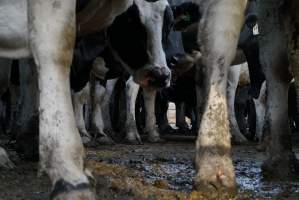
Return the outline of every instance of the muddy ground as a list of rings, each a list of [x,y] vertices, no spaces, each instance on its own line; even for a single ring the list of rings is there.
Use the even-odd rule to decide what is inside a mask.
[[[192,200],[196,199],[194,193],[190,195],[192,188],[192,178],[195,174],[193,163],[194,151],[194,142],[168,142],[164,144],[150,144],[130,146],[126,145],[104,146],[94,149],[87,149],[87,166],[92,169],[97,182],[97,189],[98,199],[109,200],[161,200]],[[299,180],[296,182],[271,182],[263,181],[261,174],[260,166],[264,158],[264,153],[257,152],[254,145],[248,145],[244,146],[234,146],[233,151],[233,155],[239,189],[239,194],[235,199],[299,199]],[[46,176],[37,177],[37,164],[23,161],[12,151],[10,151],[10,156],[17,166],[15,170],[8,170],[0,169],[0,200],[47,200],[49,193],[49,182]]]

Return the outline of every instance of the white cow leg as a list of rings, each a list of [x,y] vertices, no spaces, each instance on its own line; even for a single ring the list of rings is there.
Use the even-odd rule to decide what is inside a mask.
[[[90,95],[90,86],[88,82],[87,84],[82,90],[78,92],[74,92],[72,95],[72,99],[73,103],[75,118],[77,126],[77,127],[82,138],[83,143],[86,144],[90,142],[91,141],[91,137],[87,130],[86,129],[84,118],[83,108],[87,101]]]
[[[15,167],[14,163],[9,159],[8,155],[5,150],[1,147],[0,148],[0,169],[3,168],[11,169]]]
[[[263,175],[267,178],[272,178],[285,179],[293,176],[295,161],[295,156],[292,149],[288,116],[288,96],[289,84],[291,80],[291,77],[288,70],[288,60],[286,51],[287,49],[287,40],[282,28],[283,26],[281,19],[279,18],[280,14],[274,12],[280,10],[280,5],[276,5],[276,1],[260,1],[260,7],[262,12],[259,13],[261,17],[261,25],[260,52],[260,57],[265,74],[267,85],[267,116],[268,120],[270,137],[271,137],[268,152],[268,159],[263,163],[262,168]],[[271,12],[271,18],[266,14]]]
[[[142,142],[139,134],[137,129],[135,117],[135,105],[138,93],[140,86],[133,81],[132,77],[130,77],[126,84],[126,98],[127,104],[126,108],[127,110],[126,127],[126,141],[131,144],[141,144]]]
[[[228,119],[227,102],[227,80],[228,68],[232,61],[235,55],[240,31],[244,16],[247,0],[233,0],[229,1],[224,0],[220,1],[210,1],[205,3],[212,3],[212,5],[203,6],[202,9],[210,9],[202,12],[206,14],[203,16],[199,26],[199,38],[202,43],[202,65],[198,65],[197,78],[202,76],[203,80],[197,80],[197,96],[202,96],[203,100],[199,99],[200,102],[204,102],[204,105],[198,105],[198,113],[200,124],[196,146],[196,164],[197,174],[195,178],[195,189],[203,192],[211,197],[215,195],[227,195],[235,194],[236,190],[236,183],[234,169],[231,157],[231,145]]]
[[[102,110],[102,106],[106,93],[106,89],[101,85],[100,85],[99,81],[94,81],[94,93],[92,103],[93,103],[92,118],[91,124],[91,128],[98,143],[103,144],[111,144],[113,143],[111,139],[105,134],[104,129],[104,123]],[[104,119],[107,120],[109,119]]]
[[[143,92],[144,98],[145,112],[146,110],[145,117],[145,132],[148,133],[148,141],[153,143],[160,142],[162,141],[157,130],[156,123],[155,108],[155,104],[156,90],[144,88]]]
[[[40,101],[40,121],[39,128],[40,138],[39,142],[40,158],[40,164],[41,170],[47,173],[53,186],[50,199],[57,200],[94,200],[95,196],[92,190],[88,177],[87,170],[84,174],[83,156],[84,158],[84,150],[78,130],[76,127],[73,109],[72,107],[69,78],[70,66],[72,58],[75,35],[75,12],[76,0],[58,0],[54,1],[34,0],[28,0],[28,6],[29,10],[30,42],[31,49],[37,65],[39,77]]]
[[[234,65],[229,68],[227,86],[227,96],[229,119],[230,127],[230,131],[234,141],[238,143],[246,142],[247,140],[240,131],[236,118],[235,113],[235,96],[239,81],[240,73],[240,66],[242,65]]]

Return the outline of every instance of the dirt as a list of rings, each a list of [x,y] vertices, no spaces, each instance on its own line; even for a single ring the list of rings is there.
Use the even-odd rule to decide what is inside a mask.
[[[87,149],[86,166],[92,170],[97,183],[96,187],[98,199],[113,200],[195,200],[207,199],[195,192],[191,193],[192,189],[192,179],[195,175],[193,160],[195,154],[194,147],[194,142],[170,142],[163,144],[125,145],[104,146],[94,149]],[[239,185],[239,193],[235,199],[299,199],[299,180],[292,182],[270,182],[264,181],[261,175],[260,167],[265,157],[264,153],[257,152],[252,144],[245,146],[234,146],[233,151],[234,164],[236,171],[237,181]],[[37,173],[38,165],[35,163],[22,161],[13,151],[9,151],[11,158],[17,166],[16,169],[10,170],[0,169],[0,200],[47,200],[49,195],[50,185],[48,178],[45,176],[37,177]]]

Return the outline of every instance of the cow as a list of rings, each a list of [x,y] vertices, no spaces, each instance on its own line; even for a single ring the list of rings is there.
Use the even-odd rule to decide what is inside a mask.
[[[38,73],[39,93],[39,129],[40,172],[46,172],[51,181],[52,185],[51,199],[95,199],[95,195],[92,191],[89,179],[91,175],[84,167],[83,163],[84,151],[80,136],[76,127],[71,100],[69,77],[70,66],[71,64],[75,39],[76,27],[76,0],[52,0],[48,1],[36,0],[2,0],[0,3],[0,57],[11,59],[30,57],[34,58]],[[97,4],[97,8],[96,13],[103,13],[97,27],[109,25],[113,21],[114,17],[125,10],[133,2],[129,0],[117,1],[109,1],[103,0],[92,2]],[[148,67],[147,69],[139,70],[139,81],[154,68]],[[91,27],[81,17],[77,29],[82,31],[84,26]],[[81,11],[84,12],[87,8],[88,18],[96,12],[90,12],[90,5]],[[146,5],[146,0],[141,0]]]
[[[92,54],[96,54],[97,51],[102,52],[102,56],[109,70],[115,68],[115,65],[121,65],[133,76],[127,83],[132,85],[131,88],[138,87],[137,82],[141,85],[152,95],[148,95],[154,99],[155,88],[165,87],[169,84],[170,74],[163,49],[162,41],[166,41],[172,25],[172,13],[166,0],[162,0],[156,3],[149,4],[139,0],[135,0],[128,10],[116,18],[112,24],[103,32],[102,36],[93,36],[94,40],[90,37],[85,40],[83,36],[80,40],[82,48],[79,43],[77,46],[81,49],[82,56],[88,57]],[[155,129],[155,120],[150,116],[152,112],[147,112],[149,117],[147,121],[147,129],[149,133],[149,141],[154,141],[158,140]],[[130,122],[130,114],[128,114],[127,121],[127,141],[136,142],[140,140],[134,131],[133,123]],[[79,127],[84,136],[88,136],[82,120],[82,112],[77,116]],[[71,88],[77,88],[82,89],[86,81],[76,86],[77,82],[75,77]],[[84,66],[80,58],[76,59],[76,54],[75,52],[74,64]],[[109,71],[105,80],[115,78],[115,74],[111,77]],[[128,95],[134,98],[133,93],[128,88]],[[100,43],[103,43],[104,50],[96,46]],[[82,95],[79,94],[80,90],[76,89],[76,91],[80,97],[87,92],[82,91]],[[88,53],[88,48],[94,48],[94,53]],[[78,72],[82,71],[79,75],[86,71],[86,67]],[[119,37],[119,32],[122,32],[123,37]],[[99,130],[103,131],[103,128],[95,127]],[[146,72],[141,71],[140,68],[144,68]],[[127,107],[130,112],[130,103]],[[150,70],[153,65],[155,70]],[[105,45],[105,37],[107,37],[107,41]],[[89,77],[87,73],[85,80]],[[150,99],[149,103],[148,105],[152,104]],[[154,24],[156,28],[153,28]],[[78,98],[78,100],[83,98]]]

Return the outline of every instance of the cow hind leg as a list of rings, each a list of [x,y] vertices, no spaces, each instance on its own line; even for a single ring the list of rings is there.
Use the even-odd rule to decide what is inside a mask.
[[[39,128],[40,138],[39,142],[40,158],[40,172],[46,172],[50,179],[53,186],[50,199],[59,200],[94,200],[95,198],[89,179],[91,173],[84,172],[84,167],[83,163],[84,151],[80,136],[76,127],[71,100],[69,78],[70,66],[72,58],[75,35],[75,0],[58,0],[54,1],[32,0],[28,0],[28,6],[29,10],[30,42],[31,49],[38,69],[38,77],[40,93],[40,121]]]
[[[228,68],[235,55],[238,38],[243,20],[245,7],[247,1],[234,0],[228,1],[223,0],[221,1],[212,1],[213,5],[207,6],[209,10],[203,17],[199,29],[199,39],[202,43],[202,63],[198,65],[197,74],[197,78],[202,76],[203,80],[197,80],[197,93],[205,98],[204,101],[200,100],[205,105],[198,105],[198,116],[201,118],[197,141],[196,142],[196,164],[197,174],[195,180],[195,189],[203,192],[211,197],[217,195],[231,195],[236,193],[236,183],[234,169],[231,158],[231,148],[226,95],[227,81],[227,76]],[[201,116],[199,114],[203,111]]]

